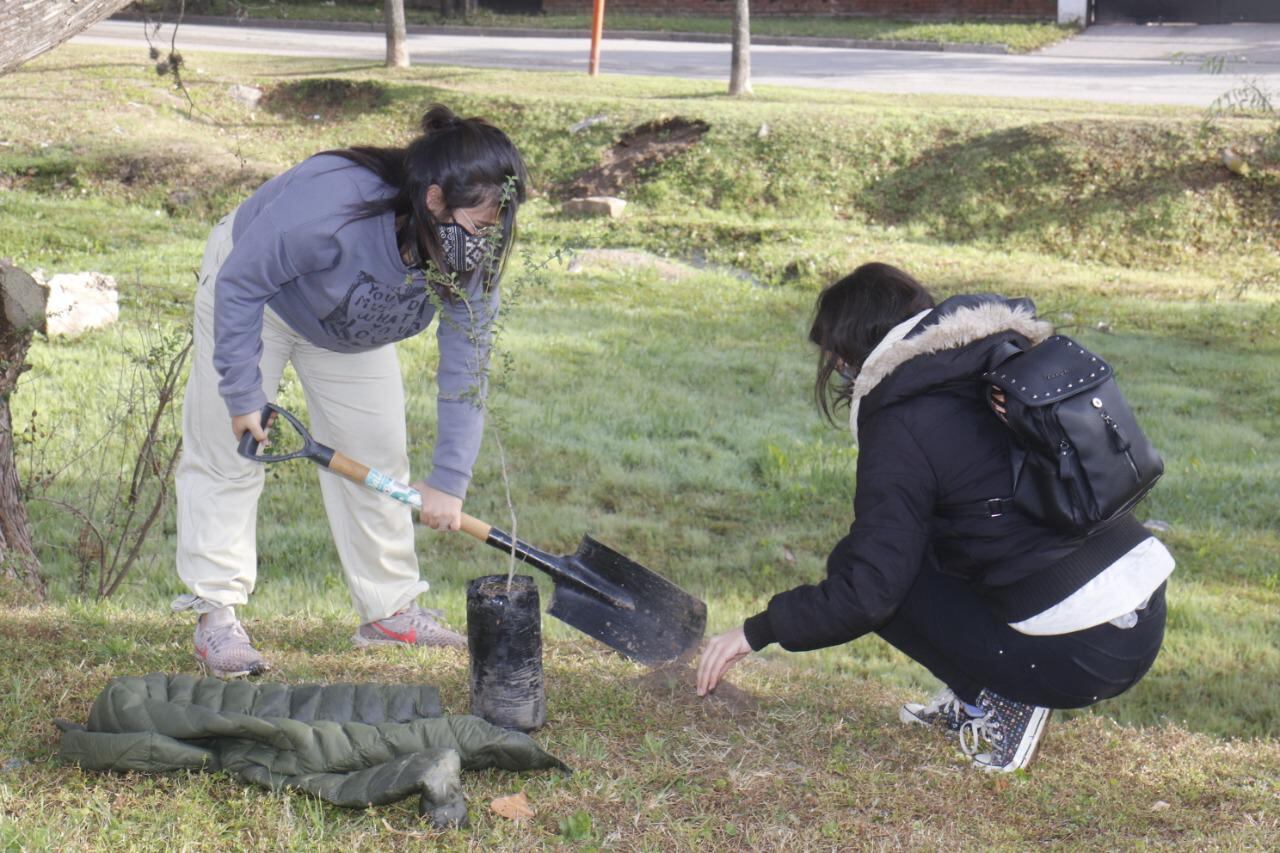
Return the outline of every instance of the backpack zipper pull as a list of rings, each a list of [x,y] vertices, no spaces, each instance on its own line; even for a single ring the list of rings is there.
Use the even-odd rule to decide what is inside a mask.
[[[1072,454],[1073,450],[1069,443],[1064,439],[1059,441],[1058,459],[1059,457],[1059,477],[1062,479],[1073,479],[1074,477],[1069,459]]]
[[[1127,453],[1130,448],[1130,443],[1124,435],[1120,428],[1119,424],[1106,413],[1102,412],[1102,418],[1110,435],[1114,446],[1118,453]]]

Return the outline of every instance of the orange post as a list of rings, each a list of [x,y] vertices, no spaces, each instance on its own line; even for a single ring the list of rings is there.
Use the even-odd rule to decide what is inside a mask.
[[[597,76],[599,68],[599,49],[602,36],[605,0],[593,0],[593,16],[589,65],[589,76]]]

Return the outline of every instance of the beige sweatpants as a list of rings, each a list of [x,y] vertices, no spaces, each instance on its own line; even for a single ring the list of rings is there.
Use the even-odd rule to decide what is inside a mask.
[[[193,360],[185,395],[183,422],[184,450],[176,473],[177,511],[177,571],[194,596],[185,604],[199,612],[246,603],[255,586],[257,562],[256,523],[258,500],[265,481],[265,466],[239,456],[227,408],[218,392],[219,376],[212,363],[215,276],[231,250],[233,213],[219,222],[210,235],[201,266],[195,303]],[[402,481],[409,482],[403,383],[394,345],[357,353],[338,353],[310,344],[269,309],[265,311],[260,365],[265,395],[274,401],[286,362],[292,363],[304,390],[310,430],[317,440]],[[411,604],[429,585],[420,579],[415,549],[412,511],[383,496],[317,467],[322,498],[352,601],[363,622],[384,618]]]

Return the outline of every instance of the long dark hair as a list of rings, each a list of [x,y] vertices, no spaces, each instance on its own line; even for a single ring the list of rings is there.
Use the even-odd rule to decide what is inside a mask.
[[[478,267],[476,275],[483,274],[486,288],[497,282],[506,263],[515,234],[517,207],[525,201],[529,175],[519,151],[504,132],[481,117],[461,118],[444,105],[432,105],[421,120],[421,134],[403,148],[356,146],[321,153],[343,157],[377,174],[387,184],[397,190],[395,195],[360,206],[356,218],[379,215],[389,210],[398,217],[406,216],[421,254],[428,259],[446,276],[451,272],[435,228],[437,222],[426,206],[427,188],[438,185],[450,210],[489,204],[499,207],[501,240],[498,259],[484,270]]]
[[[824,416],[834,424],[834,412],[838,405],[848,403],[853,385],[849,380],[835,382],[831,379],[842,361],[848,376],[856,376],[870,353],[893,327],[921,311],[934,307],[934,299],[927,289],[906,272],[887,264],[874,262],[861,265],[850,274],[824,289],[818,296],[808,339],[819,348],[818,368],[814,389],[815,399]]]

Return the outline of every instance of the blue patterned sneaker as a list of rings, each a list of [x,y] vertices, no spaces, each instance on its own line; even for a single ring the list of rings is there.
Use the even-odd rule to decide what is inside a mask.
[[[260,675],[270,669],[268,663],[254,648],[246,632],[234,614],[233,608],[228,607],[199,616],[194,635],[194,648],[197,661],[213,675],[222,678],[230,678]]]
[[[466,638],[441,624],[442,611],[428,610],[414,606],[382,619],[364,623],[358,629],[353,639],[356,646],[405,644],[410,645],[461,648],[467,648]]]
[[[922,725],[943,729],[947,736],[956,736],[965,723],[975,718],[966,711],[964,702],[958,698],[950,688],[943,687],[927,704],[909,703],[902,705],[899,711],[899,718],[902,723]]]
[[[972,758],[973,765],[987,770],[1009,772],[1026,767],[1031,764],[1052,712],[1050,708],[1016,702],[984,689],[979,695],[977,704],[985,711],[984,715],[963,723],[959,732],[961,749]]]

